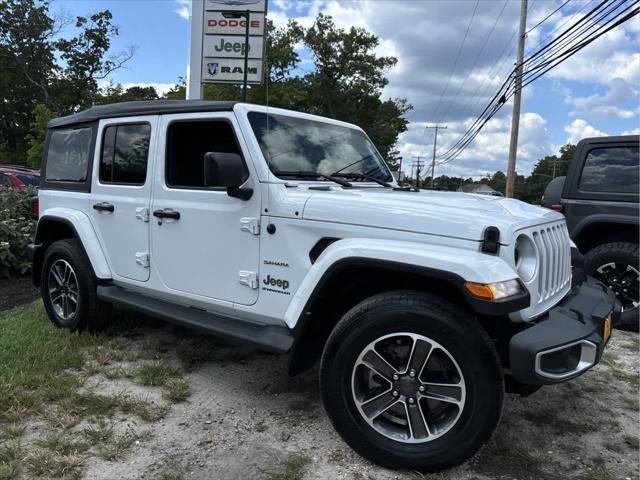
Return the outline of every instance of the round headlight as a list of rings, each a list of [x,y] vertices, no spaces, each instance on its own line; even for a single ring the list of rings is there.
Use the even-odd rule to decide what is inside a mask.
[[[516,241],[514,253],[515,266],[518,274],[523,282],[528,283],[534,276],[536,272],[538,261],[536,249],[532,240],[527,235],[520,235]]]

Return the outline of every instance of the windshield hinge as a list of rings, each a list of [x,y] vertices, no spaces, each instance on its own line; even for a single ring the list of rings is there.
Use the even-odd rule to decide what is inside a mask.
[[[238,271],[239,279],[240,284],[248,286],[253,289],[258,289],[258,276],[256,272],[246,271]]]
[[[245,231],[254,235],[260,235],[260,222],[258,218],[248,217],[243,217],[240,221],[241,226],[240,227],[241,231]]]
[[[150,266],[150,257],[148,252],[136,252],[135,256],[136,258],[136,263],[144,268],[149,268]]]

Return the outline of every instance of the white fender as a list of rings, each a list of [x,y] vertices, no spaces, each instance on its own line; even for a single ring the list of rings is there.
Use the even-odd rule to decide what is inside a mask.
[[[470,282],[488,283],[501,282],[519,277],[512,267],[499,257],[482,253],[478,250],[411,242],[357,238],[336,241],[326,249],[314,264],[298,288],[287,309],[284,320],[291,329],[295,326],[316,286],[327,271],[337,262],[347,259],[371,259],[409,265],[413,267],[423,267],[455,274]]]
[[[56,207],[45,210],[39,218],[39,223],[46,219],[58,220],[71,224],[75,230],[84,248],[91,263],[96,276],[101,279],[112,279],[112,274],[105,256],[100,245],[97,235],[87,215],[78,210],[61,207]]]

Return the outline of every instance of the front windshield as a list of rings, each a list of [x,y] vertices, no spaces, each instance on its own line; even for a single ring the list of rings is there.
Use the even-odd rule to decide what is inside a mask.
[[[391,181],[392,177],[384,161],[374,146],[364,133],[356,129],[300,118],[256,112],[250,112],[248,117],[263,154],[273,173],[281,177],[294,177],[312,174],[333,175],[347,177],[348,175],[372,177],[384,181]]]

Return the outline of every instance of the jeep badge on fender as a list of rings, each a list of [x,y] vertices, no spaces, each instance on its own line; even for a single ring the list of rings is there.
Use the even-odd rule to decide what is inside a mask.
[[[367,134],[356,125],[302,113],[235,102],[162,100],[98,106],[48,123],[39,200],[40,215],[34,242],[28,247],[33,259],[34,283],[41,287],[43,303],[53,324],[73,331],[96,330],[109,325],[112,304],[244,342],[269,352],[291,355],[290,374],[298,374],[319,360],[320,394],[333,426],[351,447],[365,457],[388,468],[435,472],[464,462],[489,440],[500,419],[505,390],[529,395],[539,387],[572,380],[598,364],[620,310],[614,294],[592,277],[572,286],[571,243],[562,214],[507,198],[450,192],[421,192],[398,184]],[[209,63],[210,75],[220,75],[227,66]],[[118,151],[122,161],[112,162],[113,151]],[[221,48],[242,49],[222,42]]]

